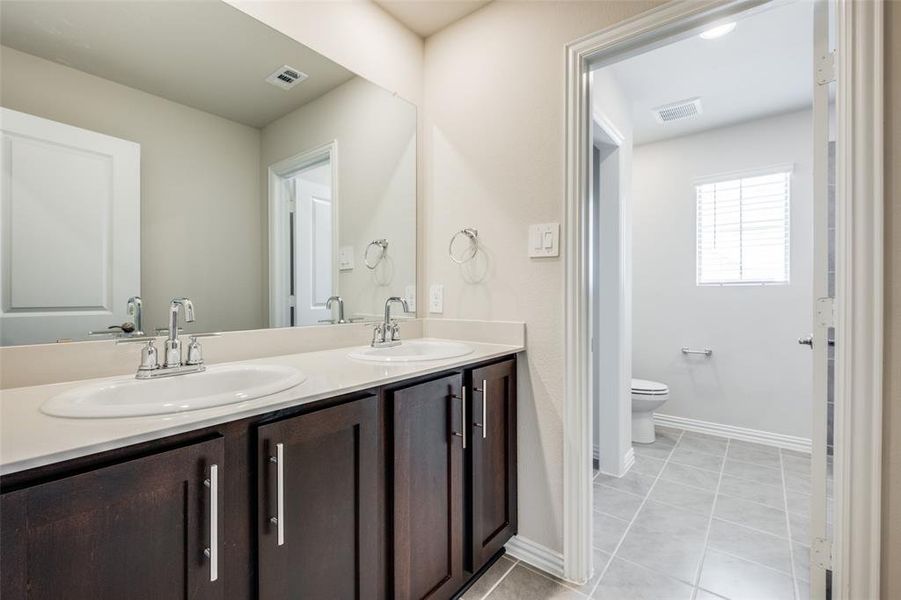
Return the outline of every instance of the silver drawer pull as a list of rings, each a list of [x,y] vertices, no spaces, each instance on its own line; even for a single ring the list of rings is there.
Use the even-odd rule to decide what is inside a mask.
[[[487,417],[487,407],[488,401],[487,384],[487,380],[482,379],[482,438],[485,439],[487,438],[487,430],[488,426]]]
[[[473,427],[480,427],[482,430],[482,438],[487,439],[487,404],[488,400],[487,389],[487,380],[483,379],[482,382],[482,389],[474,388],[474,391],[482,394],[482,423],[473,423]]]
[[[283,443],[276,443],[276,456],[271,456],[269,460],[277,465],[276,488],[276,499],[277,505],[276,512],[276,516],[270,518],[270,521],[277,526],[277,545],[281,547],[284,543],[284,447]]]
[[[462,421],[461,425],[462,433],[460,432],[452,431],[453,436],[462,437],[462,447],[465,451],[467,447],[467,437],[466,433],[467,429],[466,387],[462,386],[462,396],[458,396],[455,394],[451,394],[452,399],[453,398],[462,400]]]
[[[210,466],[210,477],[203,482],[206,487],[209,488],[210,498],[210,524],[209,547],[204,550],[204,555],[210,560],[210,581],[215,582],[218,578],[218,531],[219,513],[218,490],[219,481],[218,474],[218,466],[214,464]]]

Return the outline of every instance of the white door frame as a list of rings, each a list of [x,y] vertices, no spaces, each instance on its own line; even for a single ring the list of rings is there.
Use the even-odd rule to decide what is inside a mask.
[[[879,594],[881,515],[883,279],[883,8],[882,1],[835,0],[839,51],[835,65],[837,75],[836,238],[836,338],[842,342],[836,346],[835,499],[833,566],[833,595],[838,599],[878,598]],[[698,0],[674,1],[569,44],[566,49],[566,130],[565,285],[564,512],[563,535],[564,576],[571,581],[587,581],[591,570],[591,534],[592,410],[589,390],[588,243],[587,194],[590,190],[591,110],[588,81],[589,65],[605,64],[665,43],[673,36],[702,28],[764,5],[766,0]]]
[[[598,263],[594,264],[592,277],[596,277],[594,305],[589,307],[589,321],[593,339],[592,361],[588,372],[590,393],[604,418],[594,414],[594,451],[600,472],[615,476],[623,476],[634,464],[634,455],[631,445],[631,273],[627,267],[631,262],[631,204],[627,194],[629,173],[624,171],[625,159],[622,154],[625,137],[603,113],[593,110],[592,123],[606,139],[605,146],[616,148],[617,187],[614,197],[595,192],[598,214],[593,218],[589,215],[589,228],[596,230],[591,254],[592,260],[599,262],[604,255],[608,258],[603,268]],[[619,340],[615,346],[599,342],[613,337]],[[592,185],[598,177],[593,171],[593,159],[591,178]],[[608,307],[609,311],[601,312],[600,305]],[[610,157],[602,159],[601,166]]]
[[[283,327],[289,324],[288,317],[289,261],[288,250],[287,203],[279,183],[281,178],[320,162],[328,160],[331,166],[331,185],[333,212],[332,216],[333,234],[333,256],[337,258],[338,240],[339,205],[338,182],[338,144],[337,139],[312,149],[287,158],[269,166],[268,171],[269,295],[269,327]],[[332,285],[337,286],[337,265]]]

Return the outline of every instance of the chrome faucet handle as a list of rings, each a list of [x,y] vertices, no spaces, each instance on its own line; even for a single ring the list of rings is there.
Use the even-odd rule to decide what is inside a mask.
[[[400,329],[398,321],[392,318],[390,325],[390,341],[400,341]]]
[[[198,335],[191,335],[189,344],[188,344],[186,364],[189,365],[198,365],[203,364],[202,348],[198,340]]]
[[[158,356],[158,352],[155,346],[153,338],[150,338],[142,349],[141,352],[141,361],[138,369],[139,373],[152,371],[159,368]]]
[[[383,327],[382,323],[378,323],[373,326],[373,335],[371,345],[374,346],[379,343],[384,342],[385,338],[383,331]]]

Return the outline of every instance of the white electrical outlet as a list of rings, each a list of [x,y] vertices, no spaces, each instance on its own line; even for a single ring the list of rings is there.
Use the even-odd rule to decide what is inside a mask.
[[[548,257],[555,257],[559,256],[559,235],[560,227],[558,223],[542,224],[533,225],[529,226],[528,246],[529,257],[541,258]]]
[[[443,313],[444,287],[442,284],[434,284],[430,286],[429,293],[429,312],[434,314]]]
[[[339,248],[338,257],[338,267],[340,271],[348,271],[354,269],[354,246],[343,246]]]
[[[416,289],[415,285],[409,285],[405,287],[405,293],[404,298],[408,304],[408,308],[410,313],[416,313]]]

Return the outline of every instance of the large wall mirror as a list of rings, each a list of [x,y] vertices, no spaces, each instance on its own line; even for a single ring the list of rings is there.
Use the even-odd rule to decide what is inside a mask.
[[[0,340],[6,345],[92,339],[88,334],[135,321],[135,297],[140,297],[141,327],[148,334],[166,325],[170,299],[186,296],[193,301],[196,318],[187,331],[212,332],[313,325],[338,321],[341,296],[344,321],[377,319],[387,296],[411,297],[415,293],[416,107],[219,0],[98,2],[80,1],[4,0],[0,5],[0,124],[3,133],[0,160]]]

